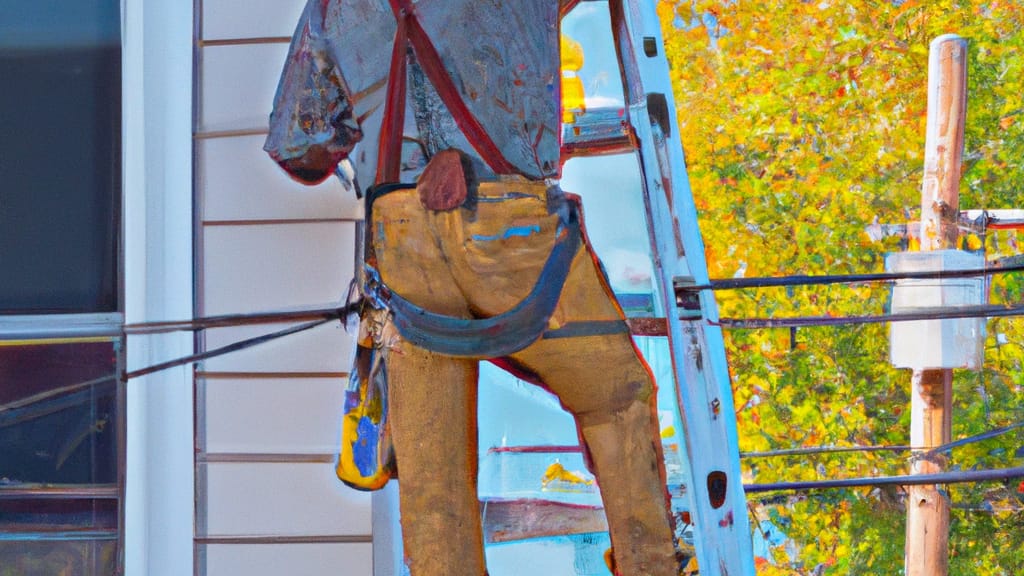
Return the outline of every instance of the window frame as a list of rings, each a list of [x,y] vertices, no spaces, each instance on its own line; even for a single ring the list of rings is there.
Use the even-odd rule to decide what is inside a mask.
[[[121,151],[118,265],[118,313],[0,315],[0,340],[121,335],[125,324],[190,318],[193,314],[195,265],[193,259],[193,150],[192,145],[195,12],[201,12],[201,3],[172,0],[121,0]],[[119,574],[134,576],[176,576],[193,572],[194,469],[192,367],[182,366],[119,384],[122,422],[119,462],[120,530]],[[194,352],[192,334],[177,334],[123,337],[119,365],[121,373]]]
[[[114,574],[122,574],[125,543],[126,451],[127,439],[126,383],[123,378],[126,360],[123,331],[123,315],[119,313],[37,316],[0,316],[0,346],[13,341],[22,346],[83,343],[97,340],[109,341],[116,352],[112,367],[115,381],[115,416],[114,420],[116,481],[113,494],[102,484],[75,485],[62,488],[60,484],[52,486],[0,486],[0,499],[17,501],[44,498],[48,500],[117,500],[116,539]],[[15,531],[8,534],[23,534],[25,542],[39,542],[56,540],[73,541],[100,541],[110,530],[91,528],[73,532],[62,538],[58,535],[42,537],[38,530]]]
[[[122,216],[123,308],[125,324],[192,318],[194,297],[193,230],[193,150],[192,146],[194,41],[194,2],[175,0],[122,0]],[[192,367],[182,366],[133,379],[126,385],[127,417],[124,571],[128,576],[176,576],[193,573],[194,439]],[[135,370],[173,358],[189,355],[195,350],[193,336],[187,332],[153,336],[127,336],[125,348],[126,370]]]
[[[0,312],[0,345],[39,346],[109,341],[116,353],[111,366],[115,382],[115,416],[112,422],[115,438],[115,480],[113,493],[105,484],[59,485],[0,486],[0,500],[23,501],[37,499],[65,501],[116,500],[116,544],[112,574],[125,574],[127,443],[127,385],[124,378],[127,364],[127,339],[124,333],[125,315],[125,208],[126,160],[127,82],[124,75],[126,50],[125,2],[130,0],[122,0],[118,8],[118,76],[121,98],[118,116],[119,130],[115,132],[118,142],[114,152],[117,156],[116,175],[108,192],[113,195],[112,212],[116,234],[113,242],[115,285],[114,293],[115,305],[113,311],[68,313],[42,313],[30,311],[7,310]],[[47,534],[34,527],[30,529],[5,532],[11,540],[29,542],[68,541],[101,542],[113,530],[93,527],[66,533]],[[92,572],[97,567],[94,563],[88,570]]]

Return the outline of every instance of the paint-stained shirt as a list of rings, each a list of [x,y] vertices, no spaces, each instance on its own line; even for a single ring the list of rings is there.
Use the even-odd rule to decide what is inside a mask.
[[[454,146],[476,158],[481,177],[491,173],[513,173],[532,179],[552,178],[558,176],[560,144],[558,2],[549,0],[308,0],[294,35],[275,98],[265,150],[281,164],[315,153],[329,160],[330,170],[337,161],[347,158],[354,167],[358,181],[364,186],[376,182],[377,156],[398,21],[391,5],[406,6],[428,41],[408,44],[407,98],[402,151],[404,175],[412,174],[434,153]],[[498,153],[490,152],[472,136],[473,129],[484,131]],[[439,87],[429,80],[438,63],[450,82]],[[316,180],[307,173],[302,179]]]

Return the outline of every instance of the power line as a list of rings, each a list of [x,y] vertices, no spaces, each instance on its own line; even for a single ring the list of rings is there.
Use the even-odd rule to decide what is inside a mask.
[[[896,451],[909,451],[915,449],[908,445],[894,445],[892,446],[827,446],[759,451],[741,452],[740,457],[744,459],[754,459],[793,456],[840,453],[862,452]]]
[[[922,308],[917,311],[887,314],[852,316],[805,316],[758,318],[722,318],[716,321],[709,321],[710,324],[726,329],[749,329],[794,328],[896,322],[907,321],[976,318],[1011,317],[1024,315],[1024,306],[981,305],[973,306],[934,308]]]
[[[744,484],[744,490],[748,493],[759,493],[785,491],[807,491],[814,490],[895,485],[902,486],[918,485],[972,483],[1020,478],[1024,478],[1024,466],[1008,468],[984,470],[954,471],[932,474],[927,474],[840,479],[794,482],[783,482],[759,484]]]
[[[824,446],[761,451],[741,452],[739,457],[749,459],[839,453],[893,451],[925,451],[924,456],[946,452],[950,452],[952,449],[998,437],[1014,430],[1024,427],[1024,421],[1016,423],[953,441],[931,449],[906,445],[876,446]]]
[[[181,357],[125,373],[122,379],[127,380],[249,348],[267,342],[314,328],[332,321],[343,320],[350,315],[358,312],[363,303],[361,299],[339,307],[317,308],[282,311],[219,315],[180,321],[163,321],[126,324],[123,331],[127,335],[150,335],[181,331],[197,331],[214,328],[305,320],[309,322],[271,333],[247,339],[215,349]]]
[[[776,287],[885,282],[907,279],[943,279],[966,278],[1024,271],[1024,263],[1005,266],[958,270],[943,270],[831,275],[792,275],[777,277],[754,277],[748,278],[714,279],[705,284],[694,284],[676,283],[675,290],[677,295],[705,290],[715,291],[770,287]]]
[[[1003,509],[998,508],[991,503],[984,500],[980,503],[964,502],[950,502],[951,509],[966,513],[996,514],[1005,511],[1019,512],[1019,508],[1012,506],[1008,506]],[[789,496],[776,493],[776,495],[757,499],[757,504],[764,506],[789,506],[793,496]],[[798,498],[834,498],[824,491],[816,492],[812,491],[801,494]],[[753,500],[749,503],[753,505]]]

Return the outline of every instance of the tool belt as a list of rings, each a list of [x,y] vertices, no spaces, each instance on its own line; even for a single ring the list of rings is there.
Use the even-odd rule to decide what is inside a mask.
[[[386,359],[391,343],[399,337],[416,346],[448,356],[482,359],[501,359],[525,348],[540,339],[629,333],[628,325],[620,318],[560,322],[553,318],[574,265],[590,267],[592,262],[575,260],[586,247],[579,202],[556,186],[515,176],[477,183],[453,154],[435,156],[417,184],[386,184],[373,187],[366,194],[365,260],[360,291],[364,305],[355,361],[346,401],[338,475],[347,485],[366,490],[378,489],[397,474],[388,424]],[[604,281],[606,292],[594,297],[614,298]]]
[[[528,347],[546,332],[575,257],[583,244],[579,207],[557,188],[515,177],[496,182],[465,182],[462,169],[445,170],[438,183],[438,170],[425,172],[418,185],[388,184],[372,187],[366,194],[366,230],[363,280],[359,290],[363,302],[356,352],[346,393],[342,429],[342,442],[336,473],[348,486],[362,490],[377,490],[398,473],[389,428],[387,365],[390,341],[399,336],[417,346],[446,355],[479,358],[499,358]],[[473,259],[474,248],[485,263],[512,247],[509,268],[524,268],[537,276],[528,291],[516,304],[496,314],[478,318],[453,316],[435,311],[384,282],[387,273],[407,284],[416,284],[421,267],[436,272],[429,277],[452,275],[453,262]],[[507,266],[497,261],[492,270],[466,274],[467,281],[487,291],[489,280],[502,275]],[[446,229],[453,237],[442,244],[437,238],[435,220],[441,219],[453,226]],[[417,247],[433,249],[434,258],[414,258]],[[463,292],[450,284],[451,300],[463,300]],[[432,162],[435,167],[453,161],[452,155]],[[377,262],[389,262],[383,279]],[[374,214],[377,209],[391,210],[389,214]]]
[[[527,347],[544,333],[558,301],[573,260],[582,245],[579,210],[574,203],[566,202],[565,216],[560,218],[554,244],[529,293],[513,307],[499,314],[483,318],[460,318],[434,312],[407,299],[401,294],[388,288],[374,265],[375,259],[372,255],[366,260],[364,289],[373,301],[385,304],[391,310],[393,323],[403,338],[420,347],[449,356],[484,358],[503,357]],[[387,185],[372,188],[367,194],[367,221],[372,222],[373,202],[386,195],[411,190],[411,185]],[[501,198],[498,202],[514,202],[524,200],[513,195]],[[371,237],[366,245],[371,249],[374,241]]]

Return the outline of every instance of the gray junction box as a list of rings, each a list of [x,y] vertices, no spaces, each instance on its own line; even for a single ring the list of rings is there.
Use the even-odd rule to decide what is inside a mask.
[[[929,369],[961,368],[980,369],[983,363],[986,319],[984,317],[890,322],[890,341],[891,363],[898,368]],[[903,279],[896,282],[892,293],[891,310],[893,314],[928,311],[949,310],[959,307],[978,306],[986,304],[987,294],[985,276],[930,279]],[[936,251],[892,253],[886,257],[886,271],[894,273],[983,269],[986,265],[984,255],[957,250],[936,250]]]

